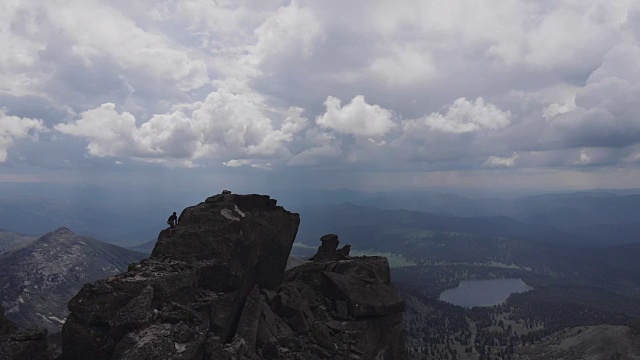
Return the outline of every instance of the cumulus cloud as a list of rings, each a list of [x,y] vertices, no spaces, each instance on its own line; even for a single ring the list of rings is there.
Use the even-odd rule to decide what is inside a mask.
[[[26,11],[26,4],[18,0],[10,0],[4,3],[3,10],[0,14],[0,42],[5,50],[0,53],[0,93],[6,93],[18,96],[24,96],[38,93],[37,86],[49,76],[40,62],[39,52],[46,48],[46,42],[38,36],[33,36],[38,26],[35,13]]]
[[[501,157],[491,156],[485,161],[483,165],[485,166],[492,167],[511,167],[515,166],[519,156],[517,153],[513,153],[512,156],[508,157]]]
[[[565,147],[624,147],[640,143],[640,122],[637,115],[640,111],[640,107],[636,100],[640,94],[640,45],[622,44],[611,49],[603,59],[603,64],[591,74],[584,86],[575,90],[575,99],[564,109],[549,117],[548,126],[543,131],[545,140],[559,144]]]
[[[574,164],[579,165],[587,165],[591,164],[592,160],[590,156],[588,155],[587,151],[583,149],[580,152],[578,161],[577,159]]]
[[[111,103],[107,103],[95,109],[83,112],[80,119],[72,123],[57,124],[54,129],[68,135],[85,137],[91,139],[87,148],[90,154],[98,157],[113,156],[121,155],[127,153],[134,142],[133,137],[136,130],[135,120],[134,116],[127,112],[119,113],[115,110],[115,104]]]
[[[173,41],[156,28],[144,26],[147,20],[142,18],[133,18],[126,8],[94,0],[80,1],[16,1],[10,0],[0,17],[0,41],[6,49],[0,56],[0,93],[16,96],[38,96],[73,105],[95,105],[87,93],[106,93],[121,92],[124,99],[131,93],[131,89],[146,88],[152,82],[167,89],[155,89],[156,96],[163,91],[167,93],[188,91],[202,87],[210,82],[205,56],[197,50]]]
[[[95,1],[73,1],[65,2],[64,6],[52,6],[48,11],[51,21],[71,39],[74,44],[72,48],[73,53],[83,59],[87,64],[91,64],[96,56],[111,58],[125,69],[135,69],[153,76],[167,78],[175,82],[180,90],[186,90],[198,88],[209,82],[206,65],[203,60],[195,57],[186,49],[162,36],[140,28],[134,21],[118,10]],[[92,17],[82,16],[89,12],[93,13]]]
[[[324,103],[327,111],[316,119],[316,123],[324,128],[331,129],[343,134],[348,134],[361,136],[376,137],[384,135],[396,125],[392,119],[393,115],[391,111],[384,108],[378,105],[371,105],[366,102],[364,96],[358,95],[351,100],[348,104],[341,106],[341,101],[336,97],[328,96]]]
[[[440,113],[433,113],[416,121],[425,123],[430,129],[448,133],[458,134],[482,130],[496,130],[508,126],[511,121],[511,114],[500,109],[494,105],[489,103],[485,103],[484,98],[480,97],[473,102],[469,101],[465,98],[460,98],[454,101],[444,115]]]
[[[38,138],[38,132],[46,131],[46,128],[41,120],[7,115],[3,109],[0,109],[0,163],[6,162],[8,157],[8,148],[14,143],[15,139],[30,137],[36,141]]]
[[[301,54],[305,57],[311,57],[315,43],[321,36],[321,26],[314,13],[308,8],[298,6],[298,2],[294,1],[287,6],[280,6],[275,13],[267,18],[255,31],[258,41],[252,50],[257,62],[264,62],[270,60],[275,60],[291,54]]]
[[[230,158],[226,165],[231,167],[250,164],[249,160],[232,160],[240,158],[269,158],[289,154],[285,144],[292,141],[295,134],[303,129],[307,121],[301,114],[302,109],[292,108],[281,110],[266,107],[261,98],[250,94],[235,94],[221,89],[208,95],[204,101],[175,107],[173,112],[154,115],[147,121],[138,126],[133,115],[126,112],[117,112],[114,104],[104,104],[98,108],[81,113],[81,118],[71,122],[56,125],[55,129],[64,134],[85,138],[89,142],[87,148],[89,154],[97,157],[118,156],[137,158],[144,161],[161,162],[165,159],[181,160],[186,165],[191,165],[194,160],[205,158]]]

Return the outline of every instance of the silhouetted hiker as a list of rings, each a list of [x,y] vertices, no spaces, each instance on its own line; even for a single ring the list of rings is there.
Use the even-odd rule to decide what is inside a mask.
[[[167,223],[169,224],[170,228],[170,234],[172,231],[178,223],[176,212],[172,212],[174,213],[168,218]]]

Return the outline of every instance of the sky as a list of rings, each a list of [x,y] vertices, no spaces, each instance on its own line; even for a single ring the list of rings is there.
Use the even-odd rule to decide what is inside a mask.
[[[487,189],[544,189],[639,188],[640,180],[640,3],[632,0],[454,0],[352,1],[110,0],[4,0],[0,17],[0,183],[59,183],[119,187],[147,187],[164,190],[176,187],[250,189],[278,187],[348,188],[365,191],[453,187]]]

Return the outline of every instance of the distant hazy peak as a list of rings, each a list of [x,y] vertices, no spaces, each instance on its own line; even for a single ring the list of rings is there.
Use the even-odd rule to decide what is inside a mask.
[[[51,234],[56,235],[75,235],[75,233],[71,230],[66,227],[63,226],[63,227],[58,228],[52,232],[51,233]]]

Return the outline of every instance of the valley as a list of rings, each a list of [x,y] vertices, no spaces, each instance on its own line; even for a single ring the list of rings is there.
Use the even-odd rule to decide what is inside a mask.
[[[316,218],[325,220],[324,225],[341,235],[341,243],[348,243],[365,253],[381,253],[404,260],[392,267],[393,282],[404,292],[407,301],[406,326],[412,359],[543,359],[540,345],[552,338],[570,342],[585,335],[576,331],[601,326],[616,326],[628,332],[629,328],[640,315],[640,269],[637,262],[640,248],[637,244],[575,247],[579,239],[557,228],[520,226],[500,218],[465,218],[442,216],[402,210],[386,210],[349,204],[334,205],[314,208]],[[457,287],[463,281],[487,279],[520,279],[533,290],[510,295],[504,303],[493,306],[467,308],[453,305],[439,300],[443,291]],[[638,343],[630,337],[602,349],[602,353],[623,359],[634,359],[621,344]],[[302,223],[299,240],[309,238],[323,225],[316,223],[306,227]],[[294,252],[303,253],[306,243],[294,247]],[[607,337],[606,332],[593,331],[594,336]],[[566,241],[561,237],[563,233],[572,240]],[[374,219],[368,223],[365,218]]]

